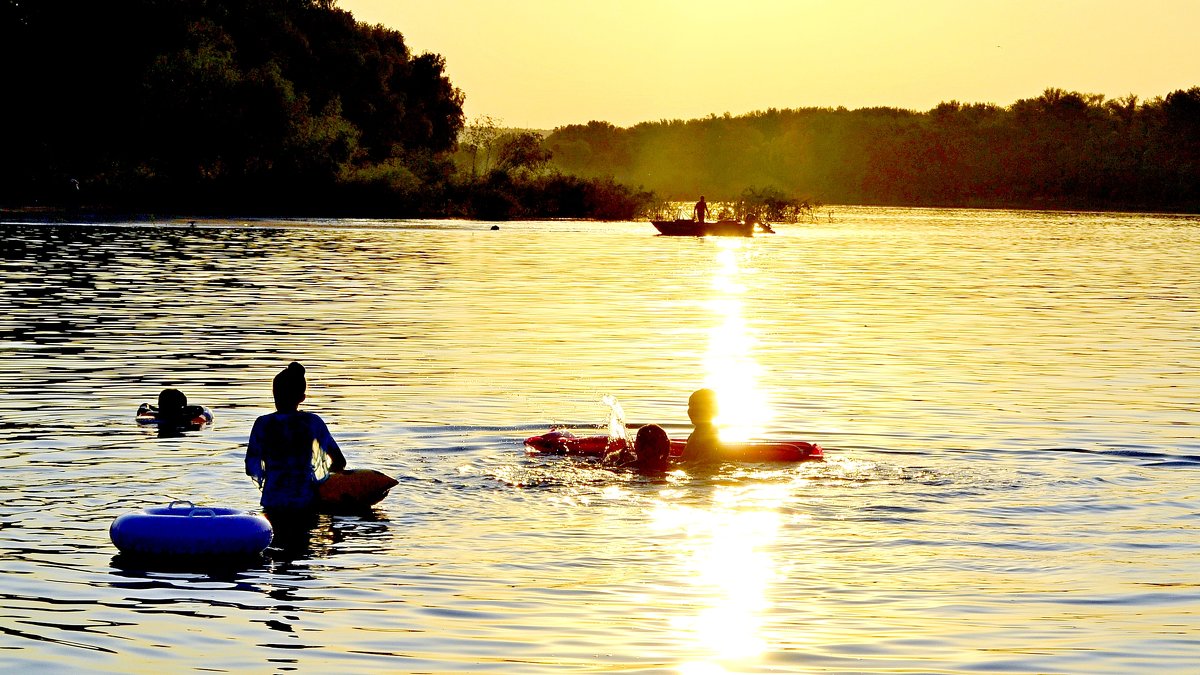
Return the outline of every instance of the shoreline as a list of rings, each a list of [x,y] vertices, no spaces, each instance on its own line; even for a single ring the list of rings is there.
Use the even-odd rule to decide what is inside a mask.
[[[0,224],[29,224],[33,225],[138,223],[149,225],[176,225],[201,224],[205,221],[295,221],[318,220],[405,221],[470,221],[499,223],[517,221],[617,222],[592,218],[530,217],[505,220],[491,220],[445,215],[399,215],[393,216],[315,213],[308,214],[236,212],[224,213],[149,212],[104,208],[77,208],[46,206],[0,206]],[[1101,205],[1085,206],[925,204],[897,204],[864,203],[860,204],[827,204],[813,210],[822,214],[827,211],[850,208],[876,208],[950,210],[1009,211],[1094,214],[1104,213],[1186,217],[1200,215],[1200,209],[1181,209],[1142,208],[1126,205],[1106,207]],[[628,221],[652,220],[652,216],[645,215]],[[823,222],[819,214],[815,222]]]

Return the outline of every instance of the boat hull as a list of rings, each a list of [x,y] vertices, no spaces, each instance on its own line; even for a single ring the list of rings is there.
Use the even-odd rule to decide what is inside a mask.
[[[753,223],[746,223],[730,220],[726,220],[711,222],[700,222],[689,220],[676,220],[672,221],[650,221],[663,236],[691,236],[695,237],[710,236],[727,236],[752,237],[755,228]]]

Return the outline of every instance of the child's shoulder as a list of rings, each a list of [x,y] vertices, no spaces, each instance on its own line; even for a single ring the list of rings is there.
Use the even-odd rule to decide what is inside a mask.
[[[297,423],[305,425],[314,431],[327,428],[327,426],[323,419],[316,413],[300,410],[291,413],[293,420],[297,420]]]
[[[304,411],[275,411],[263,414],[256,418],[255,424],[265,423],[276,420],[282,421],[299,419],[302,420],[320,419],[317,415]]]

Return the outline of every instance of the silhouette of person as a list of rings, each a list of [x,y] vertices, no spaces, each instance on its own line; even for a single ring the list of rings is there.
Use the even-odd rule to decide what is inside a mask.
[[[719,449],[719,436],[715,421],[717,414],[717,399],[715,390],[705,388],[697,390],[689,397],[688,408],[688,415],[695,428],[687,440],[682,458],[686,462],[704,462],[714,459]]]
[[[171,437],[180,436],[182,431],[197,430],[212,421],[212,413],[201,405],[189,405],[186,395],[177,389],[169,388],[161,391],[158,397],[157,407],[144,403],[139,406],[137,414],[140,423],[148,423],[141,420],[149,419],[149,423],[157,423],[160,437]]]
[[[670,464],[670,439],[665,430],[657,424],[647,424],[639,429],[634,442],[632,450],[625,446],[606,455],[602,461],[604,465],[630,468],[640,473],[659,473],[667,471]]]
[[[188,406],[186,395],[176,389],[167,388],[161,391],[158,398],[158,418],[161,425],[181,425],[191,416],[185,416]]]
[[[666,471],[670,464],[670,438],[664,429],[656,424],[649,424],[640,428],[635,438],[634,448],[636,457],[632,466],[640,472],[645,473]]]
[[[702,195],[694,208],[694,213],[697,220],[701,223],[705,222],[705,219],[708,211],[708,207],[704,196]]]
[[[304,366],[293,362],[273,379],[273,390],[276,412],[258,417],[251,431],[245,459],[245,472],[257,481],[262,491],[260,504],[270,520],[305,520],[315,509],[318,483],[326,477],[327,471],[339,471],[345,468],[346,460],[323,420],[315,414],[297,409],[305,398],[306,384]]]

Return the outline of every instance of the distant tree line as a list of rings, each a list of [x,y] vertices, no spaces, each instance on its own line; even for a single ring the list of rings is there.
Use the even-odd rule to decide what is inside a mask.
[[[891,108],[770,110],[741,116],[652,122],[622,129],[600,121],[558,128],[545,141],[556,167],[583,177],[608,176],[619,182],[642,185],[669,199],[694,199],[701,193],[712,199],[734,199],[749,185],[773,189],[811,202],[869,204],[1096,208],[1115,207],[1200,211],[1200,91],[1199,87],[1143,102],[1132,96],[1118,99],[1053,89],[1007,106],[950,102],[923,113]]]
[[[464,126],[463,95],[446,77],[443,57],[433,54],[412,55],[399,31],[360,23],[329,0],[0,0],[0,206],[45,205],[117,210],[225,213],[514,216],[529,214],[588,217],[588,208],[633,214],[645,196],[609,181],[514,172],[546,154],[540,145],[513,146],[497,165],[479,174],[457,171],[453,154]]]
[[[1200,211],[1200,86],[1144,102],[1053,89],[1006,107],[949,102],[924,113],[889,108],[769,110],[742,116],[653,122],[622,129],[600,121],[560,128],[549,134],[507,129],[486,118],[467,124],[462,109],[464,95],[448,81],[442,56],[410,53],[401,32],[358,22],[332,0],[0,0],[0,206],[44,205],[149,212],[412,216],[631,218],[645,213],[658,198],[747,201],[748,194],[764,209],[827,203],[1051,207],[1122,207]]]

